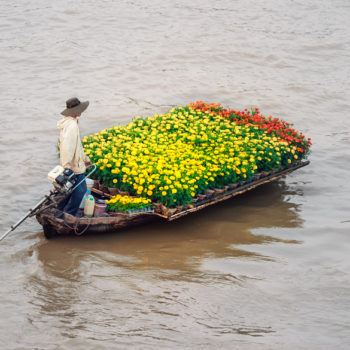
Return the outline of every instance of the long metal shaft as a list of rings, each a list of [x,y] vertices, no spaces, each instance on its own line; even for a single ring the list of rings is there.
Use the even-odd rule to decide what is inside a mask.
[[[7,235],[18,227],[26,218],[30,216],[30,214],[38,208],[46,201],[47,201],[49,197],[47,196],[45,196],[34,208],[29,210],[27,214],[20,219],[16,224],[12,225],[10,229],[4,234],[0,237],[0,241],[4,239]]]
[[[10,229],[0,237],[0,241],[1,241],[10,233],[14,230],[24,221],[37,209],[46,201],[49,200],[49,196],[45,196],[34,208],[29,210],[27,214],[20,219],[16,224],[12,225]],[[85,182],[85,178],[91,175],[96,169],[97,168],[96,165],[92,164],[88,166],[87,165],[87,169],[92,167],[93,168],[84,179],[83,179],[70,190],[70,191],[66,193],[68,195],[72,193],[84,180]]]

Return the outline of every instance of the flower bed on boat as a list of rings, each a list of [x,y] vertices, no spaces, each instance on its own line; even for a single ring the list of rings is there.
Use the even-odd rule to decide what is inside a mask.
[[[257,110],[241,112],[223,109],[219,105],[197,102],[185,107],[174,108],[166,114],[143,118],[137,117],[125,126],[112,127],[95,134],[84,137],[83,144],[86,153],[98,168],[94,176],[101,181],[104,186],[117,188],[133,197],[141,197],[170,208],[191,204],[194,200],[214,189],[219,189],[249,181],[262,172],[272,172],[292,165],[307,157],[311,143],[300,133],[292,129],[291,125],[278,119],[264,118]]]
[[[117,194],[119,195],[114,196],[110,199],[106,201],[107,205],[107,210],[114,212],[125,212],[130,213],[137,212],[150,211],[152,207],[151,200],[146,198],[140,197],[133,197],[124,195]]]

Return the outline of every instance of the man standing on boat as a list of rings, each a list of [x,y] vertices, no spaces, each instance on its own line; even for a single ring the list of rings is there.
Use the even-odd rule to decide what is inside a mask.
[[[85,155],[81,142],[78,117],[80,117],[82,112],[85,111],[89,104],[89,101],[81,102],[76,97],[66,100],[66,109],[61,114],[65,117],[59,121],[57,125],[60,130],[60,164],[63,168],[72,170],[75,174],[77,183],[85,178],[86,165],[92,164],[89,157]],[[79,208],[82,199],[87,190],[86,181],[83,181],[64,201],[59,204],[58,209],[63,211],[71,215],[75,216]]]

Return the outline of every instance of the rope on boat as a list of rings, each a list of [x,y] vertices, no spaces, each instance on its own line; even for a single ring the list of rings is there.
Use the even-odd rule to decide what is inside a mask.
[[[75,235],[80,236],[84,234],[90,226],[91,224],[91,218],[88,218],[88,223],[82,231],[78,232],[78,226],[80,222],[80,218],[77,218],[76,222],[73,227],[69,225],[66,221],[66,220],[63,219],[63,224],[73,231],[74,231]]]
[[[91,224],[91,218],[88,219],[88,224],[86,226],[82,231],[78,232],[78,226],[80,219],[78,219],[74,227],[74,233],[78,236],[79,236],[85,233]]]

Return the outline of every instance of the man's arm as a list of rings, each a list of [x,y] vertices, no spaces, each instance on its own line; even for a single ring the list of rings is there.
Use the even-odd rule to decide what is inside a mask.
[[[77,126],[73,124],[71,125],[70,125],[64,130],[60,148],[60,162],[62,167],[66,169],[72,167],[72,161],[76,152],[77,140],[78,133]]]
[[[85,153],[84,151],[84,159],[85,165],[91,165],[92,163],[90,159]]]

